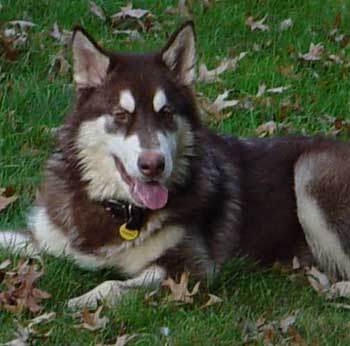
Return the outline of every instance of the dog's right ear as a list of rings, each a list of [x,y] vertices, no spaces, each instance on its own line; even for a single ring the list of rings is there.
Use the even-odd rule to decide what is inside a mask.
[[[107,71],[110,63],[110,59],[100,46],[95,42],[83,28],[77,26],[74,27],[72,43],[74,74],[74,79],[77,89],[96,87],[103,83],[107,75]]]

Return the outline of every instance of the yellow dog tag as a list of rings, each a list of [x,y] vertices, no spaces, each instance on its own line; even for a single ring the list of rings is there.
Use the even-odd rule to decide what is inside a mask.
[[[135,230],[129,229],[126,227],[126,223],[125,223],[121,225],[119,229],[119,233],[122,238],[126,240],[133,240],[137,238],[139,234],[139,230]]]

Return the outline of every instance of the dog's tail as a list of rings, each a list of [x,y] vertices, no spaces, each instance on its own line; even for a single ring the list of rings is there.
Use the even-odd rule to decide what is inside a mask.
[[[23,256],[32,256],[37,254],[37,249],[35,245],[34,239],[29,231],[21,230],[11,231],[13,230],[7,230],[5,231],[0,231],[0,249],[2,248],[10,252],[15,254],[19,254]]]

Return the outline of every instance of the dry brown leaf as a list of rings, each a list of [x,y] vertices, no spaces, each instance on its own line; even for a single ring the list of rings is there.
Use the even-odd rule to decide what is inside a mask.
[[[338,303],[328,303],[330,304],[326,304],[328,305],[335,308],[340,309],[350,310],[350,304]]]
[[[273,135],[276,131],[277,130],[277,126],[276,122],[272,121],[269,121],[260,125],[255,129],[255,133],[260,137],[264,137]]]
[[[290,18],[288,18],[286,19],[281,22],[279,27],[281,31],[287,30],[288,29],[292,27],[293,25],[294,24],[292,19]]]
[[[209,298],[208,300],[203,306],[202,304],[202,308],[203,308],[216,304],[222,303],[223,300],[217,296],[213,294],[208,293],[210,294],[208,294]]]
[[[251,31],[258,30],[263,31],[267,31],[269,30],[269,26],[265,24],[264,23],[267,17],[267,15],[260,20],[255,20],[253,16],[248,16],[245,21],[245,26],[246,24],[249,28],[250,26]]]
[[[90,11],[91,12],[96,16],[102,20],[102,21],[106,21],[107,19],[106,14],[105,16],[105,11],[93,1],[89,1],[88,7]]]
[[[2,344],[4,346],[25,346],[30,345],[26,342],[29,340],[30,334],[29,330],[21,325],[18,321],[15,321],[16,325],[16,330],[14,333],[15,337],[16,338],[6,343]]]
[[[173,301],[177,301],[185,303],[193,303],[193,296],[198,293],[200,282],[197,282],[191,291],[190,292],[188,288],[189,274],[188,272],[185,272],[181,274],[180,282],[178,283],[177,283],[171,278],[166,279],[162,284],[163,287],[168,287],[170,290],[170,295],[168,296],[168,300]]]
[[[133,9],[133,5],[130,1],[127,5],[120,8],[120,12],[117,13],[111,16],[111,19],[117,21],[123,19],[127,17],[138,19],[140,19],[144,17],[145,16],[150,14],[150,12],[149,10],[139,9]]]
[[[186,4],[186,0],[179,0],[177,5],[176,7],[172,6],[168,6],[165,10],[165,13],[172,15],[179,15],[185,17],[191,17],[191,14]]]
[[[62,50],[60,50],[56,55],[52,56],[50,64],[49,73],[49,77],[53,77],[57,75],[64,75],[68,73],[71,67],[71,66],[66,59]]]
[[[8,311],[15,312],[27,309],[33,313],[40,311],[41,307],[38,303],[41,300],[51,298],[50,294],[35,287],[35,281],[43,275],[43,270],[39,271],[37,264],[30,264],[29,261],[20,260],[16,268],[12,271],[6,273],[3,282],[7,289],[0,293],[0,306]]]
[[[96,311],[92,312],[90,312],[88,308],[84,307],[82,311],[78,312],[75,316],[80,317],[82,323],[75,327],[79,328],[86,329],[90,331],[94,331],[105,328],[109,321],[110,320],[106,317],[100,317],[101,311],[102,313],[103,306],[100,306]]]
[[[315,44],[311,43],[308,52],[304,54],[299,53],[299,59],[307,61],[316,61],[320,60],[324,51],[324,47],[323,47],[322,43]]]
[[[36,26],[36,24],[29,21],[21,20],[14,20],[7,23],[16,26],[18,26],[21,30],[25,30],[32,27]]]
[[[293,315],[289,315],[281,319],[279,323],[279,326],[282,332],[285,333],[288,331],[289,327],[293,325],[295,323],[296,319],[296,315],[295,314]]]
[[[18,56],[24,51],[14,48],[14,43],[16,40],[16,36],[12,37],[1,37],[1,34],[0,36],[0,56],[3,55],[7,60],[14,61],[18,59]]]
[[[144,41],[140,33],[136,30],[114,30],[111,32],[115,35],[126,35],[130,40],[131,41],[139,41],[143,42]]]
[[[266,84],[263,83],[259,85],[257,95],[256,93],[256,97],[260,97],[264,95],[265,93],[269,93],[274,94],[282,93],[290,88],[290,85],[277,87],[267,89],[267,88]]]
[[[198,74],[197,81],[207,83],[209,83],[217,80],[219,75],[226,71],[227,70],[234,70],[237,68],[237,64],[240,60],[244,58],[247,53],[248,52],[241,52],[237,57],[233,58],[225,58],[221,61],[217,67],[209,71],[205,64],[201,64],[199,68],[199,72]]]
[[[98,344],[95,346],[125,346],[126,344],[140,334],[123,334],[125,335],[118,336],[116,342],[113,344]]]
[[[334,63],[338,64],[342,64],[344,63],[343,56],[344,58],[344,54],[341,54],[342,56],[334,54],[330,54],[328,57],[329,60]]]
[[[286,86],[282,86],[278,87],[270,88],[265,91],[268,93],[274,94],[278,94],[282,93],[287,90],[292,86],[288,85]]]
[[[234,99],[230,100],[226,100],[229,94],[229,90],[225,90],[223,94],[218,95],[214,102],[209,106],[208,110],[210,113],[217,114],[221,111],[227,108],[230,108],[235,106],[238,105],[239,101]]]
[[[334,283],[329,289],[327,293],[327,298],[332,299],[340,297],[345,298],[350,298],[350,281],[341,281]]]
[[[0,212],[6,208],[7,208],[7,206],[16,201],[18,197],[13,189],[8,187],[9,188],[0,188]]]
[[[36,326],[39,324],[46,323],[51,321],[56,318],[56,312],[48,312],[50,313],[45,313],[36,317],[30,321],[27,327],[30,333],[34,333],[36,332],[34,328]]]
[[[10,266],[11,262],[9,259],[6,259],[6,260],[0,263],[0,271],[2,271]]]
[[[32,339],[36,337],[42,337],[48,336],[49,332],[43,335],[38,333],[34,327],[40,324],[49,322],[53,320],[56,316],[56,312],[49,312],[51,313],[46,313],[35,318],[29,321],[28,325],[26,327],[22,325],[17,321],[15,321],[16,327],[15,335],[15,339],[12,340],[6,343],[1,345],[6,346],[4,345],[11,346],[23,346],[32,345]]]
[[[305,340],[300,334],[297,330],[297,329],[292,326],[290,326],[287,331],[289,336],[289,341],[293,342],[288,344],[298,346],[306,346],[308,345]]]
[[[53,28],[49,35],[58,41],[59,41],[60,44],[66,46],[70,45],[72,38],[72,31],[65,30],[61,31],[56,21],[53,26]]]
[[[330,282],[327,276],[319,271],[318,269],[313,266],[308,270],[306,272],[309,282],[316,292],[321,293],[325,293],[329,290],[330,286]]]

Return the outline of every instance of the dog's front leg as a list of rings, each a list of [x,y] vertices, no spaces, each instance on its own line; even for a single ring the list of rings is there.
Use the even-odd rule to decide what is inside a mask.
[[[90,291],[81,296],[69,300],[68,303],[69,308],[87,306],[97,306],[98,301],[102,301],[110,306],[115,304],[119,301],[120,297],[130,289],[143,286],[144,287],[153,287],[159,285],[166,276],[166,270],[159,266],[154,265],[147,268],[134,278],[123,281],[118,281],[112,280],[104,282]]]

